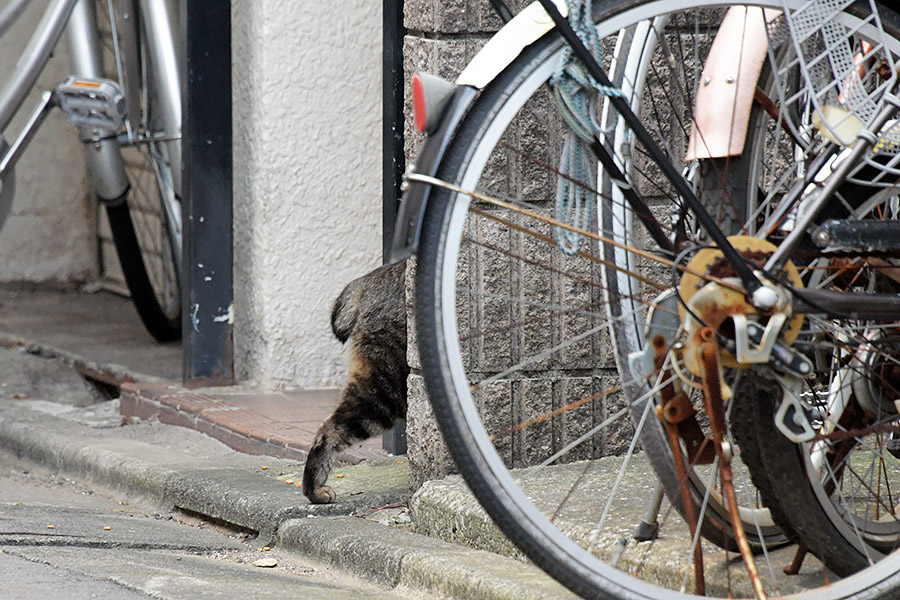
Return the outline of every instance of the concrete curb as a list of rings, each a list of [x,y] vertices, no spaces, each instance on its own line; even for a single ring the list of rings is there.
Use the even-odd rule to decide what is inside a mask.
[[[0,332],[0,346],[8,348],[20,348],[29,354],[43,358],[54,360],[69,367],[82,374],[113,385],[119,385],[125,382],[154,383],[165,382],[163,378],[140,373],[123,365],[92,361],[78,354],[41,342],[36,341],[17,335],[5,332]]]
[[[489,600],[572,598],[571,594],[533,565],[346,515],[407,500],[407,488],[358,493],[338,491],[341,502],[322,506],[309,505],[297,487],[246,466],[227,466],[227,460],[199,459],[185,452],[123,435],[129,428],[99,429],[24,408],[11,408],[0,411],[0,446],[23,458],[130,493],[259,532],[261,544],[275,543],[285,548],[389,586],[399,585],[453,597]],[[168,427],[173,435],[185,437],[203,435],[170,426],[154,425],[158,428]],[[259,461],[259,457],[247,457],[228,451],[234,462]]]
[[[296,549],[313,558],[393,586],[400,585],[437,594],[474,600],[546,600],[576,597],[534,566],[488,552],[469,548],[352,517],[328,519],[295,519],[285,522],[279,530],[278,544]]]
[[[460,475],[451,475],[443,479],[426,482],[409,500],[410,513],[420,533],[449,542],[463,545],[505,556],[524,560],[524,554],[515,547],[493,522],[464,483]]]
[[[327,505],[311,505],[296,486],[286,486],[283,481],[245,468],[210,464],[210,460],[197,459],[180,451],[141,440],[102,434],[103,430],[26,409],[14,410],[0,413],[0,444],[17,455],[59,470],[86,477],[103,484],[247,529],[257,530],[266,541],[273,540],[278,525],[286,520],[307,515],[326,516],[346,515],[373,507],[405,502],[408,496],[405,485],[363,494],[343,494],[336,485],[341,501]],[[172,426],[157,425],[170,428],[175,435],[205,437],[201,434]],[[270,457],[244,457],[255,462],[276,462]],[[209,444],[220,444],[210,439]]]
[[[379,492],[343,499],[338,503],[326,505],[309,505],[305,497],[299,496],[299,490],[270,479],[239,469],[198,469],[172,474],[165,481],[161,496],[177,507],[259,532],[262,540],[267,543],[274,540],[279,526],[288,520],[310,516],[345,516],[372,507],[383,506],[404,502],[407,495],[403,490]]]
[[[121,440],[114,444],[89,437],[90,428],[64,421],[52,416],[21,410],[11,419],[9,411],[0,417],[0,445],[16,455],[65,472],[88,477],[100,483],[159,501],[163,500],[166,478],[176,474],[175,470],[134,458],[128,451],[129,440]],[[60,431],[62,424],[73,432]],[[145,452],[146,448],[140,447],[130,449]]]

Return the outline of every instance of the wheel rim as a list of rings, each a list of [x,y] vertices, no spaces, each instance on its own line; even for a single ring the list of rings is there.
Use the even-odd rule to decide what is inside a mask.
[[[444,245],[439,259],[440,269],[439,305],[452,308],[440,312],[441,337],[439,344],[443,356],[448,357],[444,366],[449,372],[452,388],[447,390],[448,395],[458,397],[460,410],[469,430],[475,433],[474,440],[494,476],[508,489],[517,489],[516,481],[509,473],[503,459],[499,455],[484,425],[484,415],[479,413],[479,402],[466,391],[473,386],[462,357],[471,349],[460,346],[460,331],[456,310],[460,295],[465,296],[464,292],[458,295],[456,267],[460,260],[460,249],[467,226],[466,221],[472,198],[458,195],[453,198],[453,205],[444,235],[451,241]],[[588,556],[550,524],[547,528],[547,518],[538,508],[523,497],[518,507],[533,528],[538,530],[591,571],[602,573],[604,578],[639,593],[661,598],[676,597],[678,593],[633,581],[626,575]],[[465,190],[477,189],[482,173],[481,166],[466,172],[458,184]],[[516,105],[532,94],[537,85],[530,87],[523,82],[507,101],[507,105]],[[488,142],[481,145],[470,158],[470,165],[486,165],[489,159],[478,152],[490,152],[495,144]],[[624,333],[625,338],[633,336],[633,344],[640,348],[639,329],[644,322],[639,319],[630,321],[634,326],[630,333]],[[500,132],[485,134],[483,139],[499,140],[509,124],[496,119],[494,125]],[[549,75],[553,65],[549,65],[531,76],[536,81],[544,81]],[[635,298],[633,279],[623,274],[619,279]],[[631,263],[630,257],[625,254],[623,263]],[[650,13],[655,12],[653,7],[643,7]],[[835,588],[846,590],[851,583]],[[666,3],[666,10],[672,9],[671,3]],[[622,221],[627,221],[628,215],[621,215]],[[469,333],[463,332],[464,340]]]

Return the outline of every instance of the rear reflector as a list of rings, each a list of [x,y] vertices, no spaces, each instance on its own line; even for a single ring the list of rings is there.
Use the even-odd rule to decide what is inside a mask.
[[[418,131],[426,133],[431,133],[435,131],[439,124],[445,107],[455,91],[457,86],[436,76],[425,73],[416,73],[412,79],[413,109],[415,126]]]
[[[427,120],[426,111],[425,94],[421,77],[418,73],[413,76],[412,81],[413,107],[415,127],[420,132],[425,132]]]

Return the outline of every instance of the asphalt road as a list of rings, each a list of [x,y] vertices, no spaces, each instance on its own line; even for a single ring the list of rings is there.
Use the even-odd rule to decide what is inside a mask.
[[[412,598],[412,593],[404,589],[387,589],[320,564],[315,564],[278,548],[262,549],[254,532],[235,530],[153,502],[65,477],[0,450],[0,583],[0,599],[30,600],[98,598],[113,599],[161,598],[175,600],[253,598],[355,599]],[[12,350],[0,348],[0,401],[41,403],[44,411],[66,410],[66,406],[49,400],[64,401],[67,406],[83,406],[94,401],[78,376],[63,377],[65,367]],[[118,416],[97,414],[97,427],[116,426]],[[276,566],[255,566],[261,558]]]
[[[0,555],[0,577],[4,582],[0,597],[27,600],[41,600],[48,597],[64,597],[70,600],[127,600],[149,598],[144,594],[132,591],[112,582],[93,578],[63,569],[35,562],[5,553]]]
[[[0,585],[0,598],[21,600],[72,599],[133,599],[146,598],[185,599],[282,598],[335,599],[411,598],[404,590],[387,590],[325,566],[310,563],[280,549],[259,549],[253,533],[236,531],[175,511],[161,511],[145,504],[133,504],[117,496],[115,492],[59,476],[0,451]],[[277,567],[259,567],[252,564],[261,559],[275,560]]]

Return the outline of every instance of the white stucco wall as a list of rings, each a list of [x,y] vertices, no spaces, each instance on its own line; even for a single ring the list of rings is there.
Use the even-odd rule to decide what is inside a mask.
[[[52,111],[16,167],[16,193],[9,218],[0,234],[0,281],[82,281],[96,275],[97,265],[92,226],[93,200],[88,191],[87,175],[77,131],[56,111]],[[8,139],[17,135],[44,90],[52,89],[67,76],[68,68],[65,45],[62,41],[16,118],[5,134]],[[40,16],[45,3],[32,3],[19,24],[5,35],[0,45],[0,75],[10,73]]]
[[[332,301],[347,282],[379,264],[381,251],[381,3],[373,0],[344,0],[340,2],[297,2],[293,0],[232,0],[233,20],[235,307],[235,367],[238,377],[270,385],[318,387],[339,385],[345,369],[341,347],[331,334],[329,320]]]

